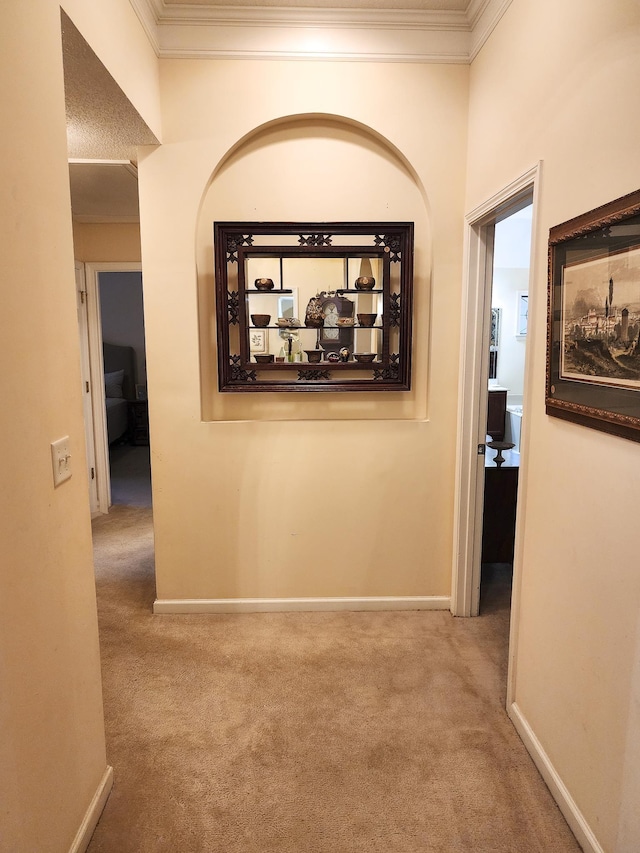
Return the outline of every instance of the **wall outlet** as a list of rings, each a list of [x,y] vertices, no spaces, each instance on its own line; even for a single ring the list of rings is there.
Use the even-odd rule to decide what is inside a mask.
[[[53,472],[54,486],[57,486],[72,476],[71,467],[70,440],[67,436],[51,443],[51,449]]]

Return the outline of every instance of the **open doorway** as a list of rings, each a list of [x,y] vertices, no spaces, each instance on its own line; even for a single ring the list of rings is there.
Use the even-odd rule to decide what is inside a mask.
[[[151,506],[151,486],[144,322],[143,309],[142,274],[140,270],[102,270],[97,273],[103,350],[111,503],[135,506]]]
[[[502,323],[505,336],[495,330],[496,313],[491,311],[496,227],[513,215],[532,205],[530,222],[535,223],[537,186],[540,168],[539,164],[466,215],[466,278],[463,302],[459,425],[456,486],[455,553],[452,595],[452,613],[459,616],[477,616],[480,611],[485,475],[489,465],[498,468],[494,461],[498,448],[488,448],[488,441],[504,440],[512,426],[507,421],[507,391],[502,393],[497,427],[488,423],[490,398],[489,385],[491,371],[494,393],[499,389],[498,364],[508,370],[514,359],[504,352],[508,333],[522,331]],[[514,598],[512,606],[512,624],[517,617],[518,561],[519,533],[523,516],[522,512],[515,520],[515,541],[513,557]],[[526,427],[518,438],[518,451],[511,447],[510,452],[519,454],[516,492],[521,491],[526,472]],[[515,322],[519,311],[517,294],[526,292],[527,318],[529,298],[536,295],[524,281],[535,281],[527,272],[516,275]],[[528,370],[525,360],[522,396],[523,412],[527,402]],[[528,225],[529,241],[533,240],[532,227]],[[499,522],[503,515],[498,511],[494,515]],[[492,318],[494,322],[494,338],[492,342]]]
[[[511,594],[517,511],[517,496],[520,465],[520,436],[524,412],[523,403],[528,314],[528,303],[533,199],[525,197],[516,203],[516,209],[498,213],[488,236],[493,236],[491,275],[485,286],[491,289],[491,305],[486,443],[484,481],[480,596],[479,613],[485,612],[485,604],[509,603]]]
[[[76,274],[79,305],[79,327],[81,335],[87,338],[89,377],[83,377],[85,393],[91,396],[91,406],[86,402],[87,420],[92,407],[92,428],[87,426],[87,447],[93,444],[95,451],[95,466],[88,455],[87,465],[96,493],[91,506],[93,514],[106,513],[112,502],[109,466],[109,444],[105,400],[109,399],[105,385],[99,299],[100,285],[97,276],[103,272],[140,270],[140,264],[90,263],[94,261],[120,260],[124,256],[132,261],[140,258],[140,220],[138,200],[137,161],[139,146],[159,145],[159,141],[86,41],[71,19],[61,9],[61,26],[71,205],[74,227],[74,243],[78,265],[84,264],[85,291],[81,285],[78,269]],[[127,391],[116,383],[110,393],[120,393],[126,402],[127,432],[138,442],[145,423],[146,402],[144,390],[134,386],[146,386],[143,369],[141,380],[136,373],[140,367],[136,360],[130,374]],[[124,310],[120,319],[127,321]]]
[[[151,506],[151,482],[142,281],[140,264],[114,263],[97,264],[87,263],[86,268],[87,296],[90,332],[89,338],[90,356],[93,374],[93,403],[97,477],[102,506],[107,508],[113,505]]]

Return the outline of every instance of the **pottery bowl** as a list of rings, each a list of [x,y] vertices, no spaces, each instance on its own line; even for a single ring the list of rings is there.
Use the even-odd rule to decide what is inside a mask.
[[[264,354],[262,355],[255,355],[255,359],[257,363],[273,363],[274,359],[274,354]]]
[[[310,363],[317,363],[321,361],[322,354],[322,350],[304,350]]]
[[[358,290],[372,290],[375,286],[375,278],[368,276],[361,276],[356,279],[355,284],[355,288]]]
[[[254,283],[257,290],[264,291],[268,291],[274,289],[274,283],[272,279],[268,278],[257,278]]]
[[[354,357],[357,362],[364,363],[369,363],[374,361],[376,357],[376,353],[355,353]]]
[[[350,327],[354,326],[355,322],[354,318],[348,317],[342,317],[337,320],[337,325],[341,327]]]
[[[264,314],[251,314],[251,320],[254,326],[259,327],[264,327],[268,326],[272,315]]]
[[[377,314],[362,313],[358,313],[357,316],[359,325],[363,327],[373,327],[377,318]]]

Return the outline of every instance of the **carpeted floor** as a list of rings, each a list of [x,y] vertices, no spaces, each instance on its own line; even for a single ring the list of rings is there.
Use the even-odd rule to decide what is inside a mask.
[[[94,532],[108,754],[115,771],[114,788],[89,848],[90,853],[456,853],[467,850],[482,853],[566,853],[580,850],[504,712],[509,590],[492,598],[485,588],[482,617],[463,621],[441,612],[340,613],[152,616],[154,590],[151,510],[141,507],[118,506],[94,523]]]
[[[140,506],[151,507],[151,491],[150,450],[149,446],[133,446],[129,444],[116,444],[109,447],[109,454],[112,504],[117,505]]]

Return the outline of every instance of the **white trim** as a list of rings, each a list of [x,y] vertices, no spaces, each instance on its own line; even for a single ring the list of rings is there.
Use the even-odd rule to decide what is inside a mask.
[[[161,0],[129,0],[158,57],[376,61],[389,62],[470,63],[484,44],[510,4],[512,0],[472,0],[466,12],[408,9],[325,9],[294,7],[236,6],[229,2],[227,6],[168,5]],[[295,46],[301,29],[334,44],[328,49]]]
[[[478,3],[472,1],[467,11],[471,26],[471,46],[469,54],[469,63],[474,60],[511,4],[512,0],[486,0],[481,8],[477,9]]]
[[[160,57],[184,58],[269,59],[401,62],[468,63],[470,34],[467,29],[448,30],[427,28],[418,25],[361,24],[337,25],[265,25],[255,22],[230,22],[220,26],[202,26],[194,21],[162,23],[159,29]]]
[[[98,512],[107,515],[111,501],[105,393],[101,322],[97,271],[94,264],[85,263],[85,278],[87,297],[87,307],[92,401],[96,481],[98,504]]]
[[[464,258],[465,281],[463,286],[457,458],[454,531],[454,553],[452,611],[457,616],[477,615],[479,600],[481,529],[482,519],[483,458],[477,456],[477,445],[484,443],[486,431],[486,368],[485,347],[481,344],[487,336],[486,302],[491,298],[485,285],[490,252],[484,239],[486,227],[494,221],[499,210],[529,190],[533,192],[535,221],[540,163],[529,170],[466,215]],[[524,510],[519,506],[514,563],[514,571],[518,564],[518,532],[524,516]],[[525,370],[525,394],[530,383],[529,370]],[[519,494],[524,477],[521,463]],[[526,456],[521,451],[521,461]]]
[[[85,853],[91,840],[91,838],[110,794],[113,783],[113,767],[107,766],[100,783],[91,801],[74,839],[69,849],[69,853]]]
[[[487,431],[479,426],[486,422],[486,395],[481,392],[481,385],[487,383],[488,367],[484,343],[488,340],[487,325],[489,321],[490,293],[484,285],[491,256],[476,229],[468,227],[465,232],[464,259],[468,285],[463,301],[462,316],[458,417],[458,435],[456,461],[456,483],[454,513],[454,562],[452,582],[452,613],[457,616],[477,615],[479,580],[473,571],[475,556],[480,553],[482,532],[481,525],[478,521],[478,508],[482,506],[484,456],[477,456],[477,446],[485,442]],[[473,588],[474,581],[478,589]]]
[[[391,597],[313,598],[280,598],[212,599],[156,599],[153,606],[153,613],[160,614],[229,613],[311,611],[387,611],[410,610],[449,610],[451,601],[448,596],[422,596]]]
[[[526,172],[515,179],[494,195],[468,213],[465,217],[466,222],[470,225],[474,225],[481,224],[483,220],[487,219],[493,214],[495,210],[505,205],[513,199],[524,192],[530,187],[534,187],[539,175],[542,162],[538,162]]]
[[[518,705],[514,702],[508,708],[508,713],[517,731],[575,837],[585,853],[604,853],[604,851],[563,781],[525,717]]]
[[[460,11],[442,11],[411,9],[370,9],[256,6],[227,6],[173,5],[171,13],[162,13],[158,20],[160,25],[234,26],[296,28],[303,27],[339,29],[346,28],[373,28],[398,29],[417,28],[427,31],[471,31],[466,14]]]
[[[129,216],[125,215],[89,214],[81,214],[79,215],[73,215],[73,221],[82,224],[136,224],[140,222],[139,215],[133,215]]]
[[[122,166],[128,171],[137,179],[138,175],[138,170],[137,165],[130,160],[122,159],[107,159],[77,158],[68,158],[68,165],[95,165],[118,166]]]
[[[153,0],[129,0],[152,47],[158,57],[160,53],[160,48],[158,38],[158,16],[154,7]]]
[[[267,61],[271,60],[308,61],[374,62],[386,63],[467,64],[467,54],[463,50],[439,54],[427,51],[408,53],[383,53],[372,51],[362,53],[293,51],[279,50],[268,51],[260,50],[241,50],[217,49],[212,47],[200,49],[166,48],[160,54],[161,58],[182,59],[250,60]]]
[[[77,309],[78,316],[81,362],[82,392],[82,398],[88,485],[90,512],[92,516],[99,514],[99,507],[96,474],[95,443],[94,430],[93,399],[91,392],[92,379],[90,367],[89,324],[86,296],[85,267],[83,262],[75,260],[74,264],[75,270]]]
[[[515,701],[516,678],[522,580],[522,557],[524,534],[527,513],[526,509],[527,493],[524,487],[528,468],[531,419],[525,416],[522,423],[520,438],[520,472],[517,496],[517,517],[514,553],[514,568],[512,585],[507,688],[507,707]],[[533,284],[540,279],[537,264],[537,248],[539,237],[539,197],[542,174],[542,161],[539,161],[532,184],[533,198],[529,276],[529,291],[528,348],[536,336],[535,304],[541,299],[546,303],[547,294],[546,287],[541,288]],[[534,385],[533,359],[529,354],[525,359],[525,371],[523,389],[523,410],[527,411],[533,402],[532,397]],[[532,302],[535,310],[531,311]]]

